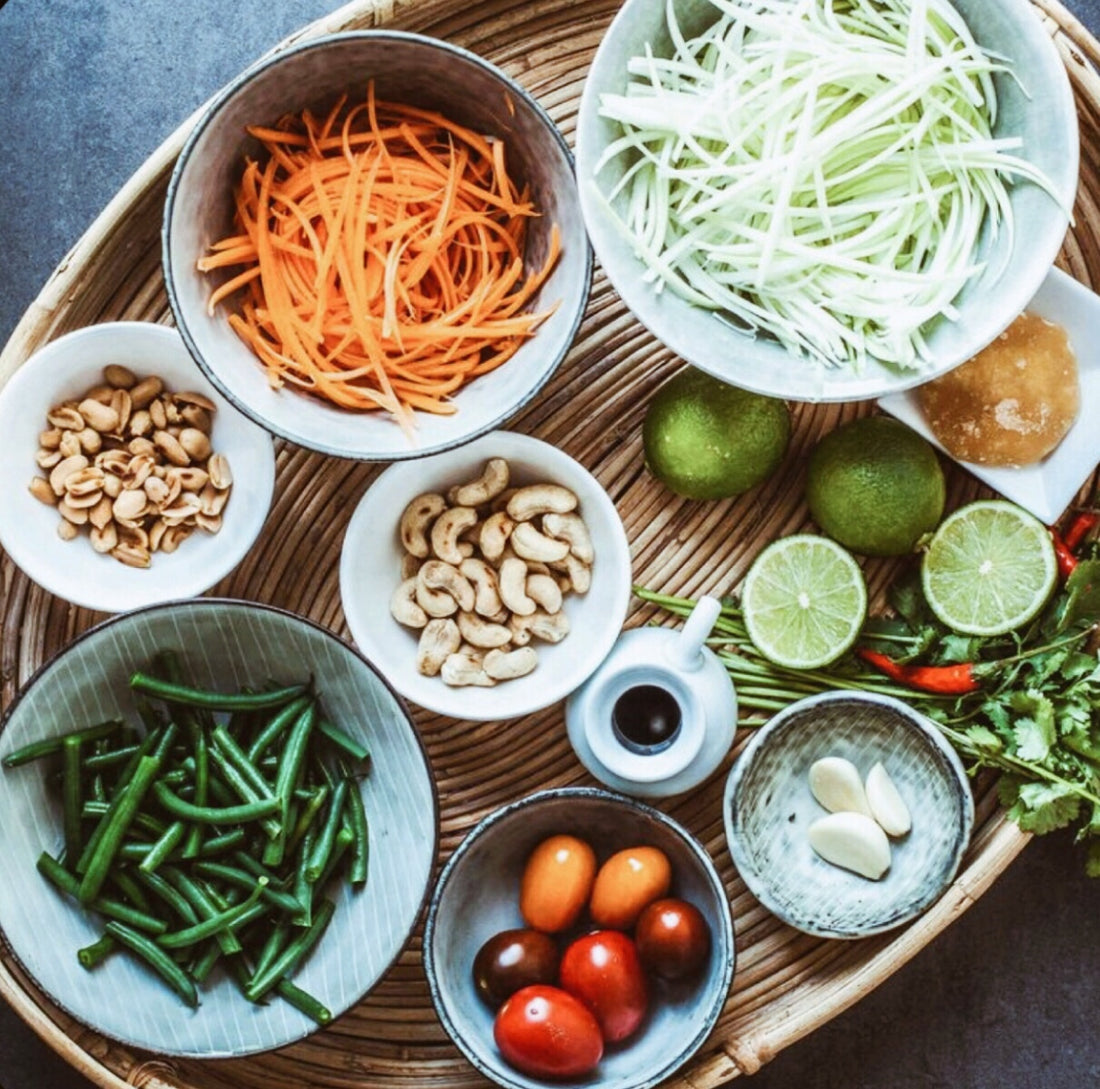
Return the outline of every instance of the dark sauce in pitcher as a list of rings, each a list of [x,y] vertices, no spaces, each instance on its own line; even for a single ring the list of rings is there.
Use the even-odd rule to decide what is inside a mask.
[[[649,683],[630,687],[617,698],[612,711],[612,723],[615,736],[624,747],[633,752],[646,755],[660,752],[670,747],[681,729],[681,710],[678,701],[664,688]]]

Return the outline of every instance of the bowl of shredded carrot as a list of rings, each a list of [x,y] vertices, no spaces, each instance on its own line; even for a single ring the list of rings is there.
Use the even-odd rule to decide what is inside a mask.
[[[175,321],[196,362],[229,401],[275,434],[325,454],[370,461],[402,460],[449,450],[501,425],[537,394],[567,354],[587,302],[592,263],[568,147],[550,116],[522,86],[482,58],[447,42],[405,32],[381,30],[338,34],[298,44],[252,66],[213,100],[186,140],[169,184],[163,231],[165,280]]]

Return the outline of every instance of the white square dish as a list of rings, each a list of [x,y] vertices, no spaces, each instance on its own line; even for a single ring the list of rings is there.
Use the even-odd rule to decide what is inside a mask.
[[[1049,525],[1058,520],[1084,481],[1100,461],[1100,426],[1096,423],[1100,407],[1100,297],[1063,271],[1053,267],[1026,309],[1065,328],[1077,359],[1082,404],[1076,422],[1056,449],[1038,464],[1016,468],[1000,468],[959,461],[960,465],[1008,499],[1020,505]],[[933,436],[918,403],[915,390],[882,398],[877,402],[882,409],[908,425],[943,451],[943,447]]]

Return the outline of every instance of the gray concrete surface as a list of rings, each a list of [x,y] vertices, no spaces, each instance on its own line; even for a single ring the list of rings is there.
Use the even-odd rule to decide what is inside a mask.
[[[0,343],[5,341],[51,271],[117,189],[176,126],[217,88],[287,33],[339,5],[330,0],[12,0],[0,4]],[[962,919],[870,996],[811,1036],[783,1052],[745,1085],[763,1089],[1087,1089],[1100,1083],[1100,884],[1083,877],[1081,855],[1062,834],[1036,842]],[[89,1085],[46,1048],[6,1005],[0,1002],[0,1084],[6,1089],[81,1089]],[[1068,0],[1068,6],[1100,36],[1100,0]]]

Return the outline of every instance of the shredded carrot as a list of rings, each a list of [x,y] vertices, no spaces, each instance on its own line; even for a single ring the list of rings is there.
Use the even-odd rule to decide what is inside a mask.
[[[236,303],[229,324],[263,362],[273,388],[290,384],[351,410],[385,410],[406,430],[412,429],[414,410],[445,415],[455,411],[452,395],[467,382],[505,363],[551,312],[528,309],[559,257],[561,236],[554,225],[542,267],[528,273],[524,263],[527,223],[540,213],[508,174],[504,143],[467,129],[434,112],[376,99],[372,82],[365,102],[350,106],[343,98],[322,118],[305,111],[274,126],[249,129],[266,150],[266,161],[248,161],[235,195],[236,233],[212,245],[197,265],[202,272],[225,270],[208,303],[211,314],[226,299]]]

